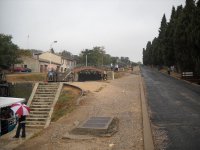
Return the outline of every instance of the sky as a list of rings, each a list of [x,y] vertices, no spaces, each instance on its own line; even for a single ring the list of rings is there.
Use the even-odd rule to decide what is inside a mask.
[[[142,50],[145,48],[148,41],[152,41],[154,37],[158,37],[158,31],[163,14],[166,15],[168,21],[170,18],[172,6],[185,5],[185,0],[0,0],[0,33],[13,36],[12,41],[23,49],[35,49],[44,51],[48,51],[52,46],[55,52],[66,50],[70,52],[74,55],[79,55],[82,50],[87,49],[91,49],[96,46],[104,46],[106,53],[112,56],[123,57],[129,57],[130,60],[135,62],[142,61]],[[57,41],[57,43],[53,43],[53,41]]]

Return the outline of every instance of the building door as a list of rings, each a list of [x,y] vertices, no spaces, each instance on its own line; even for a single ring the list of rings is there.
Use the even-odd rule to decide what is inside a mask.
[[[40,65],[40,72],[43,72],[43,65]]]

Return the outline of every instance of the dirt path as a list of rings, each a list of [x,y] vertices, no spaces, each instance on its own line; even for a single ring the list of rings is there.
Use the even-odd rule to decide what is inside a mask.
[[[142,122],[141,107],[140,99],[139,82],[139,75],[130,74],[122,78],[115,80],[107,82],[92,82],[72,83],[79,86],[85,90],[89,90],[90,91],[82,100],[79,106],[71,113],[57,121],[58,122],[53,123],[38,136],[32,139],[28,140],[22,145],[15,149],[20,150],[20,149],[39,150],[61,150],[65,149],[70,150],[129,150],[137,149],[135,150],[143,150]],[[95,137],[94,139],[86,140],[76,140],[62,139],[63,135],[75,127],[74,123],[78,121],[78,122],[82,122],[92,116],[113,116],[119,118],[119,131],[111,137]],[[134,71],[138,72],[138,68]]]

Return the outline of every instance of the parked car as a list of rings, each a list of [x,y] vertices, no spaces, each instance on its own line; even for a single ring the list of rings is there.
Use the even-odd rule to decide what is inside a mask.
[[[21,72],[29,72],[33,71],[29,68],[24,68],[24,71]]]
[[[33,71],[29,68],[17,67],[16,67],[14,68],[14,72],[30,72]]]
[[[25,70],[25,68],[21,67],[15,67],[13,71],[16,72],[24,72]]]

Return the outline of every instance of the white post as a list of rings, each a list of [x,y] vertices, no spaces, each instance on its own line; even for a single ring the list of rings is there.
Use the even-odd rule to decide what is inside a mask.
[[[57,43],[57,41],[53,41],[50,45],[50,57],[49,55],[50,63],[50,71],[52,69],[51,65],[52,61],[51,63],[52,52],[51,54],[52,45],[55,43]]]
[[[86,56],[86,67],[87,65],[87,54]]]
[[[112,72],[112,80],[114,80],[114,71],[110,71]]]

